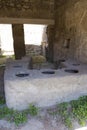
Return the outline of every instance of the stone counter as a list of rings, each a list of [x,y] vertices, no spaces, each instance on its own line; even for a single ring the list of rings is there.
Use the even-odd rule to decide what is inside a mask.
[[[5,91],[6,103],[9,108],[17,109],[18,110],[22,110],[28,108],[29,104],[32,103],[40,107],[48,107],[64,101],[69,101],[73,99],[75,99],[82,95],[86,95],[87,93],[87,69],[86,65],[73,66],[72,63],[73,62],[65,62],[65,63],[68,69],[69,68],[77,69],[78,67],[79,73],[74,74],[68,73],[64,71],[66,69],[62,68],[64,69],[53,70],[55,71],[55,74],[49,75],[42,74],[43,71],[48,70],[52,70],[50,69],[32,70],[28,70],[26,66],[27,66],[27,63],[22,63],[23,66],[20,68],[16,66],[16,68],[14,68],[14,64],[10,63],[9,64],[10,67],[6,67],[4,79],[5,85]],[[29,73],[29,76],[25,77],[18,77],[14,74],[22,73],[24,72]]]

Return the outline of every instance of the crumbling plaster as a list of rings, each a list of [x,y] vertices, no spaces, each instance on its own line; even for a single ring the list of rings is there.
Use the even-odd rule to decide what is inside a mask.
[[[87,63],[87,1],[85,0],[66,0],[65,2],[60,5],[59,6],[56,2],[55,25],[55,35],[54,52],[54,60],[57,60],[61,58],[65,58],[66,59],[71,58],[76,59],[82,62]],[[70,48],[65,47],[65,45],[68,41],[68,39],[70,40],[69,47]],[[58,2],[57,0],[55,1]]]

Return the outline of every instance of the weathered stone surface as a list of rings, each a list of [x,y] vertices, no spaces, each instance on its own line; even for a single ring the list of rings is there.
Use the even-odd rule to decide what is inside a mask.
[[[17,17],[22,18],[39,18],[48,19],[52,19],[54,15],[54,0],[43,0],[45,1],[39,0],[7,0],[9,1],[4,0],[0,0],[0,17],[9,17],[14,18],[12,17],[19,18]]]
[[[25,46],[26,50],[26,55],[32,56],[37,55],[41,55],[42,52],[41,45],[30,45],[26,44]]]
[[[57,60],[64,57],[65,58],[71,58],[76,59],[82,62],[87,63],[87,1],[85,0],[69,0],[71,1],[65,0],[67,1],[62,3],[60,7],[57,3],[56,10],[55,21],[56,23],[55,28],[56,26],[55,43],[54,48],[55,52],[54,56],[54,60]],[[70,39],[69,48],[65,47],[65,44],[68,44],[68,40]],[[58,4],[57,0],[56,1]]]
[[[26,55],[25,49],[24,38],[24,34],[23,25],[21,24],[13,24],[12,27],[13,35],[14,43],[14,47],[15,57],[16,59],[20,59],[24,56]]]

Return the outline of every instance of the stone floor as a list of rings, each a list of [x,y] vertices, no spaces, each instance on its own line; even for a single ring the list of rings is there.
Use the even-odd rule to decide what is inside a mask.
[[[17,127],[14,123],[10,123],[5,120],[0,120],[0,130],[71,130],[67,128],[64,124],[59,116],[60,115],[54,115],[56,116],[51,115],[50,116],[45,108],[44,110],[40,111],[40,113],[35,117],[29,117],[27,123],[21,125]],[[80,126],[77,122],[73,121],[73,126],[72,130],[87,130],[87,129],[86,125],[85,127]],[[83,129],[78,129],[80,128],[85,128]]]
[[[36,117],[28,117],[28,119],[27,123],[21,125],[17,127],[14,123],[9,123],[8,121],[4,120],[0,120],[0,130],[64,130],[68,130],[60,120],[61,119],[57,116],[54,117],[48,114],[47,109],[44,109],[40,111]],[[61,129],[60,128],[61,126]]]

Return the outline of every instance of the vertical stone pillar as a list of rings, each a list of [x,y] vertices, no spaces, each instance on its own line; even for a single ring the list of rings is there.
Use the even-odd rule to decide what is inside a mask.
[[[12,24],[13,37],[14,41],[14,46],[15,58],[17,59],[21,59],[24,55],[25,57],[26,52],[25,51],[24,36],[23,24]]]
[[[54,43],[53,45],[54,41],[54,26],[52,25],[48,25],[47,29],[47,33],[48,43],[48,60],[51,62],[53,62],[54,52]]]

